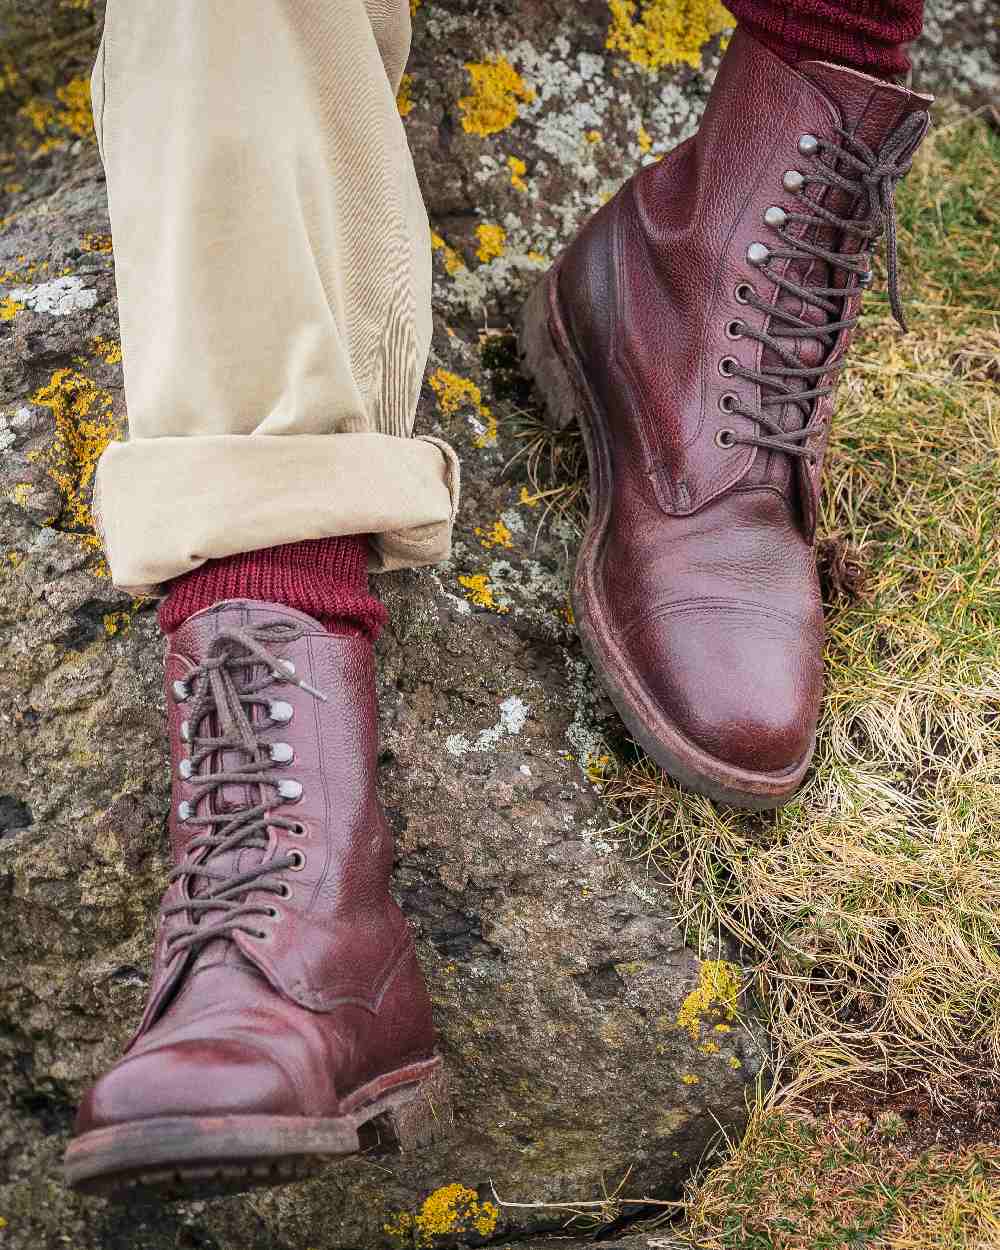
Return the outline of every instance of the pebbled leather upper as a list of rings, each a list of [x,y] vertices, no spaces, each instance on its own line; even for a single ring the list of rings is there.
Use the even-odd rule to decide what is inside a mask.
[[[180,732],[189,705],[173,696],[174,681],[184,680],[204,657],[210,640],[222,629],[291,621],[304,631],[298,639],[273,646],[274,654],[292,662],[298,675],[326,696],[325,702],[290,682],[276,681],[264,695],[292,705],[292,720],[262,728],[262,740],[290,744],[295,758],[281,771],[303,784],[302,797],[273,811],[298,823],[302,834],[269,826],[267,851],[237,850],[224,868],[234,872],[297,850],[305,858],[300,870],[280,872],[289,896],[260,895],[279,912],[256,920],[262,939],[240,932],[170,955],[166,944],[171,931],[187,923],[190,912],[163,918],[157,937],[150,991],[144,1017],[123,1058],[89,1093],[79,1111],[77,1131],[163,1115],[254,1114],[335,1116],[344,1097],[375,1078],[432,1056],[435,1042],[430,1006],[408,924],[388,892],[394,847],[376,791],[377,718],[372,647],[366,639],[332,636],[308,616],[276,605],[228,600],[192,617],[169,640],[166,661],[167,708],[173,783],[170,833],[174,863],[181,863],[199,830],[197,820],[178,820],[178,807],[193,791],[177,770],[189,750]],[[212,801],[217,805],[244,805],[247,786],[227,786]],[[188,880],[178,879],[168,888],[164,905],[184,900]]]
[[[810,62],[794,70],[740,30],[724,57],[700,130],[661,161],[642,169],[586,226],[559,262],[557,304],[594,399],[610,449],[612,478],[599,502],[611,510],[594,584],[581,587],[592,600],[594,621],[654,701],[691,740],[716,758],[745,770],[774,773],[802,762],[813,740],[821,694],[823,623],[813,544],[821,470],[833,400],[818,400],[824,431],[811,440],[815,468],[779,452],[741,444],[722,448],[716,440],[720,430],[745,420],[721,411],[722,396],[733,391],[748,408],[760,408],[757,383],[722,375],[719,362],[730,356],[749,369],[760,369],[764,347],[751,339],[730,338],[727,328],[740,319],[770,320],[739,302],[740,284],[751,283],[765,301],[779,298],[776,289],[746,258],[750,243],[776,244],[763,217],[769,206],[804,211],[782,185],[786,171],[803,168],[799,139],[807,133],[836,141],[841,126],[876,148],[909,112],[927,113],[928,98],[836,66]],[[815,340],[803,340],[798,350],[803,364],[817,364],[822,350]],[[800,282],[817,281],[808,262],[785,261]],[[851,335],[844,331],[828,355],[831,365],[846,353]],[[854,277],[844,317],[856,315],[861,295]],[[822,316],[798,300],[796,312],[809,318]],[[830,189],[809,187],[809,194],[830,195]]]

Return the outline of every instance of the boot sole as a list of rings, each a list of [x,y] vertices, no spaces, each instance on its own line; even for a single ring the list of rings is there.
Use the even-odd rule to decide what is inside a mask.
[[[583,650],[633,738],[668,775],[689,789],[717,801],[752,810],[770,810],[790,801],[799,787],[811,761],[814,743],[799,764],[777,773],[760,773],[736,768],[704,752],[675,726],[652,701],[627,659],[613,641],[597,592],[604,539],[610,521],[612,472],[610,448],[598,403],[591,389],[558,305],[558,263],[532,292],[519,317],[518,332],[521,360],[544,400],[549,425],[561,430],[578,421],[588,456],[590,484],[590,514],[572,573],[572,605]]]
[[[93,1130],[70,1142],[65,1159],[65,1180],[70,1187],[82,1193],[120,1199],[146,1196],[160,1200],[221,1196],[293,1182],[316,1174],[331,1162],[366,1151],[376,1155],[412,1151],[448,1136],[453,1118],[445,1074],[440,1059],[403,1068],[366,1085],[347,1100],[350,1110],[335,1118],[281,1116],[163,1117]]]

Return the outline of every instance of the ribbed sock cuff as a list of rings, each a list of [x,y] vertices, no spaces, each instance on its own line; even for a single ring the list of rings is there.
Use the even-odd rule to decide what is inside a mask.
[[[364,536],[348,536],[297,542],[209,561],[172,581],[158,611],[161,630],[170,634],[197,612],[225,599],[245,599],[278,604],[310,614],[332,634],[377,638],[388,617],[383,604],[370,593],[368,583],[368,542]]]
[[[770,0],[727,0],[727,6],[749,34],[792,65],[807,59],[827,60],[887,79],[902,77],[911,69],[904,47],[919,37],[923,27],[924,0],[851,0],[847,3],[830,0],[795,0],[780,4]]]

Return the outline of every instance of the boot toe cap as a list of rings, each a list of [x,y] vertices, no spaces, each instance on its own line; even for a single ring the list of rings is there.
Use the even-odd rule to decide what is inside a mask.
[[[786,617],[756,610],[747,618],[747,611],[715,608],[667,615],[633,633],[629,649],[649,695],[664,715],[691,743],[723,765],[754,774],[777,775],[800,767],[812,748],[822,687],[821,626],[810,620],[804,628]]]
[[[163,1117],[249,1115],[289,1115],[302,1113],[294,1085],[274,1060],[243,1043],[229,1040],[197,1041],[188,1040],[159,1047],[125,1059],[99,1080],[89,1091],[78,1110],[76,1134],[130,1122]]]

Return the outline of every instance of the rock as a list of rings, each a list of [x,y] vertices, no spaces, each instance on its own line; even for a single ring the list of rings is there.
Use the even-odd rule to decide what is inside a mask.
[[[437,329],[419,426],[451,439],[464,461],[465,489],[453,559],[435,571],[390,575],[381,584],[393,621],[380,644],[383,790],[399,846],[395,890],[416,927],[455,1094],[458,1127],[453,1140],[417,1158],[353,1159],[310,1183],[245,1197],[168,1207],[118,1207],[69,1195],[60,1182],[60,1160],[80,1091],[118,1056],[144,998],[157,904],[168,870],[164,829],[168,790],[162,721],[161,652],[152,606],[111,588],[91,526],[89,486],[100,449],[125,426],[109,223],[98,154],[71,105],[93,54],[99,15],[83,0],[0,0],[0,155],[8,182],[0,200],[0,330],[0,1079],[8,1106],[0,1124],[0,1242],[16,1250],[72,1245],[79,1250],[283,1250],[468,1245],[560,1232],[572,1202],[594,1202],[624,1181],[623,1197],[672,1198],[720,1127],[738,1129],[763,1058],[753,1003],[735,996],[743,973],[734,954],[686,936],[672,899],[622,842],[594,783],[607,747],[630,748],[581,656],[566,614],[567,569],[575,538],[572,507],[547,513],[525,468],[538,426],[504,331],[525,292],[574,226],[639,163],[665,150],[695,125],[718,56],[654,77],[604,48],[609,13],[602,0],[574,6],[426,0],[417,10],[408,123],[435,228]],[[466,64],[505,54],[526,83],[509,126],[490,135],[466,130],[458,101],[471,93]],[[987,11],[970,6],[944,68],[953,88],[989,41]],[[667,1250],[670,1234],[652,1230],[620,1244]],[[554,1243],[569,1247],[589,1239],[589,1224],[577,1222]],[[942,3],[935,32],[960,29]],[[936,63],[924,56],[920,69],[931,86]]]

